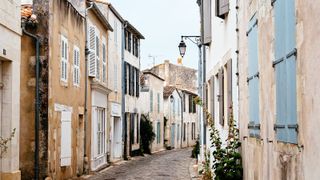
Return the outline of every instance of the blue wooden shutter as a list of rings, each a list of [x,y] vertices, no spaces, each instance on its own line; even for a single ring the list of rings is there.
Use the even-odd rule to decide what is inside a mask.
[[[259,80],[258,59],[258,25],[258,21],[254,15],[250,20],[249,24],[249,28],[247,33],[248,37],[248,63],[249,61],[248,70],[248,78],[247,80],[249,88],[249,123],[248,127],[250,130],[250,136],[259,137],[260,135],[260,127],[259,106]]]
[[[297,116],[296,89],[296,46],[295,33],[296,33],[295,26],[296,26],[295,19],[295,4],[293,0],[286,1],[274,1],[275,15],[275,60],[274,65],[276,73],[276,108],[276,121],[275,128],[278,140],[291,143],[297,143]]]

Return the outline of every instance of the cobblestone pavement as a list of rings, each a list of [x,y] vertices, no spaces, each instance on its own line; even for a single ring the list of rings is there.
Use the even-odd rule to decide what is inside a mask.
[[[190,167],[194,161],[190,156],[191,154],[191,149],[189,148],[187,149],[182,149],[165,151],[151,155],[143,157],[138,157],[137,159],[115,165],[104,170],[88,178],[94,180],[142,180],[191,180],[190,171]]]

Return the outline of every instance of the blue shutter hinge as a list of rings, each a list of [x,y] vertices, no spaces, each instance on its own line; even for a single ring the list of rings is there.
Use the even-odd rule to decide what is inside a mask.
[[[260,130],[260,124],[255,124],[251,122],[251,123],[248,124],[248,129],[253,129]]]
[[[298,124],[289,124],[287,125],[288,129],[295,129],[297,133],[299,128]]]
[[[276,1],[277,0],[271,0],[271,6],[273,6]]]
[[[274,124],[274,131],[277,131],[277,129],[282,129],[286,128],[286,126],[282,124]]]
[[[295,48],[290,52],[286,55],[286,57],[287,59],[294,55],[295,56],[297,56],[297,49]]]
[[[278,64],[282,62],[283,60],[284,62],[284,57],[283,57],[279,59],[275,61],[274,60],[272,67],[273,65],[273,68]]]
[[[258,19],[256,19],[256,20],[252,27],[254,27],[258,25]]]
[[[250,83],[248,82],[255,78],[259,78],[259,72],[257,72],[257,73],[247,78],[247,83]]]
[[[252,28],[250,28],[246,33],[246,35],[247,37],[252,30]]]

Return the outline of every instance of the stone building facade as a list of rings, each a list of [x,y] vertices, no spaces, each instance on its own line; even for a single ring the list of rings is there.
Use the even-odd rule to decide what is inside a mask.
[[[242,150],[244,173],[244,179],[317,179],[319,175],[319,169],[317,165],[319,157],[319,139],[318,122],[320,97],[315,93],[319,86],[317,78],[319,74],[317,68],[320,62],[316,57],[320,56],[318,49],[320,45],[316,38],[320,31],[319,11],[320,3],[313,1],[292,0],[288,1],[272,1],[253,0],[239,2],[239,55],[241,60],[239,64],[240,108],[239,114],[240,122],[240,133],[242,141]]]
[[[151,145],[151,153],[162,150],[164,149],[164,136],[165,132],[164,125],[164,115],[163,98],[164,86],[163,88],[164,79],[163,79],[156,75],[152,73],[147,71],[143,71],[143,73],[140,78],[142,82],[141,83],[140,100],[141,113],[150,118],[148,119],[153,123],[153,128],[155,135],[156,135],[154,140]]]
[[[20,179],[19,160],[19,153],[20,147],[19,143],[20,129],[20,112],[19,108],[20,104],[20,70],[21,48],[21,38],[22,30],[21,32],[20,0],[7,0],[1,1],[0,14],[0,87],[0,92],[1,96],[0,101],[0,137],[5,138],[9,138],[14,129],[16,130],[12,139],[6,143],[7,151],[2,153],[2,147],[1,145],[0,168],[0,179]]]
[[[85,149],[84,148],[84,110],[85,78],[84,74],[85,66],[85,46],[84,17],[77,11],[80,9],[84,10],[86,4],[82,3],[78,4],[78,9],[67,1],[62,0],[56,1],[52,1],[33,0],[33,6],[32,14],[36,15],[37,19],[29,16],[23,17],[23,24],[28,32],[39,38],[40,44],[39,50],[40,54],[39,98],[38,103],[35,97],[35,85],[36,79],[35,75],[36,55],[35,40],[24,34],[22,38],[21,66],[20,87],[21,95],[20,99],[21,125],[20,142],[20,166],[22,179],[31,179],[35,178],[35,174],[34,169],[38,169],[40,180],[49,177],[53,179],[70,178],[79,175],[83,173]],[[35,111],[34,104],[39,103],[39,122],[35,121]],[[39,159],[38,165],[35,165],[34,153],[38,153]],[[38,141],[36,144],[35,129],[37,123],[38,125]],[[35,146],[38,142],[40,149],[36,152]]]

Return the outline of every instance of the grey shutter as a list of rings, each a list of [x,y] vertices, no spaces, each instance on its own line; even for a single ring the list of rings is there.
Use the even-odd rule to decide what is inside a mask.
[[[139,93],[140,89],[139,85],[140,83],[139,84],[140,77],[139,76],[140,72],[139,74],[139,69],[136,69],[136,97],[139,97]]]
[[[218,16],[222,17],[223,16],[229,12],[229,0],[218,0]]]
[[[124,62],[124,92],[126,95],[128,91],[127,90],[127,83],[128,85],[127,80],[127,73],[128,75],[127,70],[127,64],[128,63]]]
[[[227,104],[228,110],[228,124],[230,120],[230,116],[232,109],[232,59],[230,59],[227,63],[227,91],[228,95],[227,93],[228,100]]]
[[[224,126],[224,81],[223,68],[221,68],[219,72],[219,121],[222,126]]]
[[[211,4],[211,0],[203,0],[202,6],[203,20],[203,38],[202,36],[203,44],[207,45],[211,43],[212,39],[211,22],[212,18]]]
[[[215,96],[214,81],[214,77],[213,75],[210,79],[210,107],[211,111],[210,112],[213,119],[214,115],[215,111],[214,112],[215,106],[215,100],[214,102],[215,97],[213,96]]]
[[[94,77],[96,76],[96,30],[94,26],[89,26],[89,33],[88,31],[89,37],[89,48],[90,52],[89,57],[89,76]]]

